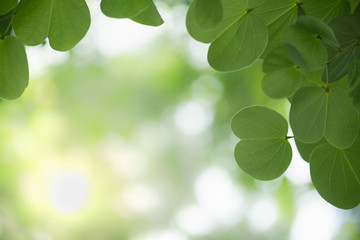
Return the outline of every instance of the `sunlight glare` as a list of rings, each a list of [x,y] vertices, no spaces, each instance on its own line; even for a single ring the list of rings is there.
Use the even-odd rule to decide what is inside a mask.
[[[221,168],[217,167],[212,167],[207,169],[200,175],[196,181],[195,186],[195,194],[200,206],[204,208],[213,218],[217,220],[219,224],[230,225],[238,222],[241,216],[241,211],[243,200],[240,192],[238,187],[234,185],[231,178],[226,171]]]
[[[205,130],[209,126],[211,125],[213,118],[213,113],[211,109],[206,102],[194,100],[190,100],[180,105],[176,110],[174,118],[175,118],[175,123],[178,128],[185,134],[190,135],[199,133]]]
[[[79,209],[85,202],[88,196],[88,183],[86,179],[80,172],[76,171],[66,171],[58,175],[53,181],[51,185],[51,201],[56,210],[62,213],[71,213]]]
[[[277,219],[278,211],[278,210],[274,202],[270,199],[268,199],[264,198],[257,201],[254,204],[250,209],[249,216],[249,221],[251,225],[252,228],[257,231],[264,231],[268,230],[273,226]]]

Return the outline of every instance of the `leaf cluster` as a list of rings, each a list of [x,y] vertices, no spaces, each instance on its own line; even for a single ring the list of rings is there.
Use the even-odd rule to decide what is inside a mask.
[[[246,67],[259,59],[263,60],[263,73],[262,88],[266,95],[274,99],[288,98],[290,103],[289,123],[294,136],[287,136],[287,121],[281,115],[270,109],[258,106],[248,107],[240,111],[233,117],[231,126],[235,134],[241,141],[235,146],[235,158],[240,168],[256,179],[269,180],[279,177],[285,172],[291,161],[292,151],[287,139],[294,138],[299,152],[305,161],[309,162],[312,181],[319,194],[330,203],[340,208],[348,209],[357,206],[360,202],[360,143],[359,128],[360,98],[360,6],[357,2],[342,0],[293,1],[261,0],[215,0],[207,1],[208,7],[200,7],[202,1],[194,0],[189,9],[186,23],[190,35],[198,41],[209,43],[208,58],[209,64],[215,69],[221,71],[235,71]],[[203,19],[209,19],[205,24]]]

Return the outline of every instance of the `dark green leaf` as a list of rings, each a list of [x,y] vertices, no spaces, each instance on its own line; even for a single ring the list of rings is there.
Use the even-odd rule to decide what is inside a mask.
[[[134,17],[133,17],[130,19],[141,24],[152,26],[160,26],[164,22],[159,13],[157,9],[152,0],[149,0],[149,4],[147,7]]]
[[[266,46],[267,42],[267,28],[262,19],[255,15],[251,14],[247,14],[241,18],[238,23],[234,24],[228,29],[218,38],[211,44],[208,53],[208,60],[210,65],[215,69],[221,71],[232,71],[241,69],[249,65],[259,58]]]
[[[333,20],[329,25],[333,30],[339,42],[341,47],[343,48],[353,44],[358,41],[358,37],[360,33],[360,16],[350,15],[339,16],[338,18]]]
[[[106,16],[114,18],[130,18],[134,17],[146,8],[147,8],[149,4],[149,0],[101,0],[101,5],[100,3],[101,10]]]
[[[303,159],[304,160],[308,162],[310,161],[310,156],[312,152],[314,149],[322,144],[327,143],[325,139],[323,137],[320,141],[313,143],[305,143],[296,138],[295,139],[296,146],[298,150],[298,151]]]
[[[8,11],[15,7],[18,1],[19,0],[1,0],[0,9],[0,15],[7,13]]]
[[[28,68],[28,64],[26,55],[24,47],[22,43],[14,37],[9,36],[2,40],[0,38],[0,98],[10,100],[20,97],[24,90],[27,86],[29,77]]]
[[[345,209],[353,208],[359,204],[360,200],[360,143],[358,139],[351,148],[342,150],[334,147],[326,143],[316,148],[311,155],[310,160],[310,171],[313,184],[321,196],[327,201],[333,205],[340,208]]]
[[[299,89],[293,97],[290,112],[290,123],[295,137],[306,143],[313,143],[319,141],[323,136],[332,145],[338,148],[347,148],[351,146],[356,139],[359,127],[359,122],[358,115],[353,107],[352,100],[348,95],[347,91],[341,88],[332,88],[328,91],[317,86],[307,86]]]
[[[30,1],[26,1],[22,7],[14,17],[13,26],[15,32],[17,36],[24,44],[31,46],[41,44],[47,36],[52,48],[59,51],[66,51],[74,47],[85,35],[90,25],[90,15],[89,10],[84,0],[79,0],[75,1],[71,0],[51,0],[47,1],[39,0],[34,0]]]
[[[349,49],[340,53],[328,64],[327,69],[324,70],[321,77],[323,82],[327,82],[329,83],[334,82],[340,79],[346,75],[348,71],[348,63],[352,54],[353,50]]]
[[[209,29],[213,28],[218,24],[219,24],[223,17],[223,11],[222,4],[220,0],[194,0],[194,9],[195,7],[194,14],[195,20],[194,22],[198,24],[200,28]]]
[[[314,1],[304,1],[303,5],[302,6],[304,9],[307,15],[310,15],[318,18],[323,21],[327,23],[339,16],[343,15],[344,14],[350,13],[350,6],[347,0],[316,0]]]
[[[242,140],[236,145],[235,152],[235,158],[240,168],[253,177],[263,180],[270,180],[279,177],[286,170],[290,163],[292,155],[290,144],[288,142],[286,136],[288,128],[286,120],[278,113],[268,108],[257,106],[245,108],[237,113],[233,118],[231,124],[233,132]]]
[[[308,31],[312,33],[316,34],[320,36],[322,40],[326,41],[337,47],[340,47],[339,43],[332,29],[325,23],[317,18],[316,18],[312,16],[305,15],[305,16],[298,17],[296,20],[296,24],[297,24],[304,28]]]
[[[298,66],[303,69],[311,71],[315,71],[324,68],[327,61],[327,53],[326,49],[321,42],[314,33],[309,32],[304,28],[298,25],[290,25],[284,32],[284,47],[289,58]]]

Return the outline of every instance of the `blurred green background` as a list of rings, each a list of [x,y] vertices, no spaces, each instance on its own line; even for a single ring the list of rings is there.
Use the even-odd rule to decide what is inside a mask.
[[[159,1],[166,24],[158,29],[140,26],[125,20],[108,20],[100,14],[96,2],[90,2],[92,14],[92,28],[81,44],[69,53],[57,53],[45,46],[29,48],[31,82],[23,96],[16,101],[0,103],[0,132],[1,136],[0,167],[0,239],[19,240],[70,240],[74,239],[101,240],[105,239],[154,240],[219,240],[286,239],[297,240],[360,239],[360,208],[349,211],[338,210],[320,198],[311,185],[307,165],[295,151],[293,161],[285,175],[271,182],[263,182],[252,179],[238,168],[233,156],[233,149],[237,141],[230,128],[231,117],[241,108],[251,105],[265,105],[287,116],[288,102],[268,99],[261,91],[261,61],[239,72],[221,73],[213,71],[206,63],[206,47],[189,38],[183,23],[188,2]]]

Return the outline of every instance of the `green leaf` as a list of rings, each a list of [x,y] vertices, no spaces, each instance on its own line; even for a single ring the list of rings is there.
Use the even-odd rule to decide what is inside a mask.
[[[349,67],[348,73],[349,71],[348,81],[348,85],[350,88],[350,95],[354,95],[352,93],[354,89],[360,86],[360,59],[356,59],[354,55],[354,53],[350,59],[348,67]]]
[[[358,41],[358,36],[360,33],[360,16],[354,15],[343,15],[332,21],[329,25],[333,30],[342,48],[352,45],[356,42]]]
[[[350,13],[350,6],[347,0],[316,0],[314,1],[305,1],[302,5],[307,15],[310,15],[318,18],[323,21],[327,23],[339,16],[349,13]]]
[[[268,73],[264,77],[262,81],[262,89],[266,95],[272,98],[284,98],[292,95],[296,91],[302,80],[303,76],[298,68],[292,67],[288,67],[290,68],[286,68]]]
[[[27,87],[29,78],[27,58],[23,44],[17,39],[15,37],[9,36],[2,40],[0,38],[0,98],[4,99],[9,100],[15,99],[21,96],[25,88]]]
[[[279,47],[275,49],[274,49],[268,54],[264,60],[262,67],[262,71],[266,73],[291,67],[294,67],[295,65],[289,58],[286,53],[283,47]]]
[[[293,23],[293,21],[296,17],[297,13],[297,0],[270,0],[268,1],[263,1],[259,6],[254,9],[253,13],[262,18],[267,26],[269,35],[268,40],[268,44],[261,57],[263,58],[273,49],[282,45],[282,38],[284,29],[289,25]]]
[[[316,148],[311,155],[310,160],[310,171],[313,184],[321,196],[328,202],[337,207],[344,209],[352,209],[360,203],[360,143],[358,139],[351,148],[342,150],[334,147],[329,144],[323,144]]]
[[[308,31],[312,33],[317,34],[321,37],[322,40],[330,42],[333,46],[340,47],[339,43],[332,29],[325,23],[317,18],[316,18],[312,16],[304,15],[305,16],[301,16],[296,19],[296,24],[297,24],[304,28]]]
[[[295,139],[296,146],[298,150],[298,151],[303,159],[304,160],[307,162],[311,161],[310,160],[310,156],[312,152],[314,149],[322,144],[327,143],[325,139],[323,137],[320,141],[313,143],[305,143],[296,138]]]
[[[208,53],[208,60],[210,65],[215,69],[221,71],[232,71],[241,69],[249,65],[259,58],[266,46],[267,42],[267,28],[262,19],[255,15],[251,14],[247,14],[241,18],[238,23],[234,24],[228,29],[218,38],[211,44]]]
[[[157,9],[152,0],[149,0],[149,5],[143,10],[140,13],[130,19],[141,24],[152,26],[158,26],[162,25],[164,21],[163,20],[160,15]]]
[[[10,35],[11,31],[11,25],[9,28],[9,24],[11,24],[11,20],[13,19],[10,18],[6,18],[2,20],[0,20],[0,36],[5,36]]]
[[[24,44],[32,46],[42,43],[47,36],[49,38],[50,46],[54,49],[60,51],[66,51],[74,47],[85,35],[90,25],[90,15],[89,10],[84,0],[51,0],[47,1],[39,0],[34,0],[30,1],[26,1],[22,7],[14,17],[13,26],[16,35]]]
[[[327,61],[327,53],[326,48],[322,45],[321,41],[317,37],[317,35],[308,31],[304,28],[296,24],[288,27],[284,32],[284,47],[289,58],[298,66],[303,69],[311,71],[315,71],[324,68]]]
[[[198,23],[196,5],[196,1],[193,1],[190,6],[186,16],[186,27],[190,35],[196,40],[201,42],[208,43],[213,42],[217,38],[233,24],[239,21],[242,16],[246,14],[246,10],[248,7],[248,2],[245,0],[222,0],[221,3],[223,11],[223,15],[222,19],[215,27],[210,29],[201,27]]]
[[[2,15],[6,13],[10,10],[15,7],[18,1],[19,0],[1,0],[0,9],[0,15]]]
[[[317,86],[306,86],[299,89],[293,97],[290,112],[290,124],[296,138],[306,143],[313,143],[319,141],[323,136],[332,145],[338,148],[347,148],[351,146],[356,139],[359,127],[359,121],[358,116],[352,104],[352,99],[348,96],[347,91],[341,88],[332,88],[327,90]]]
[[[270,180],[278,177],[283,174],[289,165],[291,160],[292,154],[290,145],[287,140],[286,133],[287,135],[288,125],[285,119],[278,113],[268,108],[257,106],[253,106],[242,109],[234,116],[231,123],[232,131],[242,140],[235,146],[235,158],[240,168],[253,177],[262,180]]]
[[[220,0],[194,0],[194,6],[195,10],[194,11],[195,23],[197,23],[201,28],[208,29],[214,28],[217,24],[219,24],[223,17],[223,11],[222,4]]]
[[[329,83],[334,82],[340,79],[346,75],[348,71],[348,63],[352,54],[353,50],[349,49],[340,53],[327,65],[327,69],[324,70],[321,77],[323,82],[327,82]]]
[[[146,8],[147,8],[149,4],[148,0],[101,0],[101,5],[100,3],[101,10],[106,16],[114,18],[130,18],[134,17]]]

